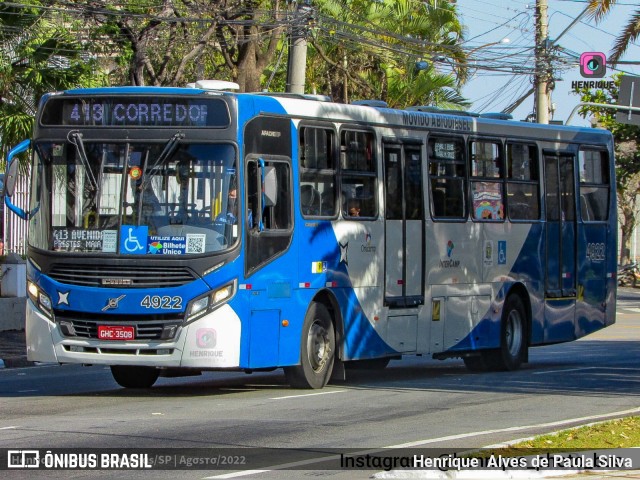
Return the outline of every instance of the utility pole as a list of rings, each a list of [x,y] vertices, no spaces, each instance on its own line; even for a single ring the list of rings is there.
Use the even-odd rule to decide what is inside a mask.
[[[289,48],[287,78],[286,92],[290,93],[305,94],[306,61],[307,53],[307,42],[308,26],[312,16],[313,10],[310,5],[310,0],[306,0],[302,3],[298,4],[294,13],[289,44]]]
[[[548,30],[548,9],[547,0],[536,0],[536,19],[535,74],[534,79],[536,118],[537,123],[548,124],[549,120],[550,92],[552,79],[550,73],[550,69]]]
[[[545,45],[547,47],[545,52],[538,53],[537,46],[536,49],[536,73],[543,71],[543,67],[538,65],[538,58],[542,59],[547,58],[548,62],[549,60],[547,56],[550,48],[555,46],[560,39],[562,37],[582,19],[588,12],[588,7],[586,7],[553,41],[547,40]],[[532,93],[536,93],[538,82],[534,80],[534,86],[523,95],[502,110],[503,113],[511,113],[523,103]],[[542,45],[539,42],[536,36],[536,45]],[[535,106],[537,104],[534,100],[534,108],[537,112],[538,110]],[[552,66],[549,62],[548,65],[551,72]],[[640,64],[640,62],[626,62],[628,63],[635,63]],[[624,62],[617,62],[620,63],[626,63]]]

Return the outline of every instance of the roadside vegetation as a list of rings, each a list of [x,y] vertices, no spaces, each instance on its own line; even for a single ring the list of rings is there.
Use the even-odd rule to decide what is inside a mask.
[[[565,430],[551,434],[539,436],[510,446],[481,453],[499,454],[503,456],[515,456],[528,455],[553,451],[573,451],[599,449],[630,448],[640,446],[640,416],[617,419],[601,423]]]

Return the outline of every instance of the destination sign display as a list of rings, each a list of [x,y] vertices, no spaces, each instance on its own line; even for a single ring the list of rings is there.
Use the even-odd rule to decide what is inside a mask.
[[[212,98],[190,98],[171,96],[88,96],[84,97],[55,97],[48,100],[43,109],[40,123],[47,126],[79,126],[112,127],[122,126],[131,127],[208,127],[221,128],[229,126],[230,118],[226,103],[222,99]]]

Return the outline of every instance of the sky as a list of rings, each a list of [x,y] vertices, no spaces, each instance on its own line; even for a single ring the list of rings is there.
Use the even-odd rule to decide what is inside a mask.
[[[534,17],[536,0],[457,0],[458,10],[463,23],[467,27],[465,49],[475,59],[477,67],[471,79],[462,90],[463,95],[473,103],[469,110],[479,112],[500,112],[532,87],[531,76],[526,69],[533,67],[533,49],[535,34]],[[562,57],[570,61],[560,63],[556,72],[559,78],[556,82],[551,101],[556,107],[553,119],[566,122],[572,110],[579,102],[579,97],[571,92],[571,82],[585,80],[581,75],[578,60],[579,55],[584,52],[602,52],[608,57],[616,37],[639,6],[635,0],[620,0],[607,17],[597,25],[593,19],[583,18],[564,34],[556,43],[563,49]],[[586,0],[548,0],[549,39],[555,40],[587,6]],[[533,111],[534,99],[532,94],[513,113],[514,119],[523,120]],[[621,65],[616,69],[608,68],[605,77],[597,80],[611,80],[611,75],[621,70],[630,75],[640,75],[640,65]],[[640,61],[640,39],[627,49],[622,61]],[[570,125],[591,125],[588,120],[575,114]]]

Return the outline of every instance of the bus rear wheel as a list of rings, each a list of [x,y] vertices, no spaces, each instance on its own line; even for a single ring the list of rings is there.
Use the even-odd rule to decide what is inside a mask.
[[[328,383],[333,369],[335,352],[335,334],[331,316],[325,305],[313,301],[305,317],[302,330],[300,365],[283,368],[287,381],[293,388],[305,388],[318,389],[322,388]]]
[[[501,323],[500,349],[482,351],[477,354],[462,358],[468,370],[473,372],[492,371],[510,371],[517,370],[525,360],[527,356],[527,336],[526,332],[527,318],[524,304],[520,295],[510,295],[507,299],[504,306]]]
[[[111,373],[116,382],[121,386],[127,388],[137,388],[141,389],[146,388],[150,388],[156,381],[159,375],[159,370],[152,367],[128,366],[111,366]]]
[[[501,340],[500,349],[494,352],[489,361],[495,369],[510,371],[518,369],[524,361],[527,355],[526,312],[524,304],[519,295],[510,295],[506,301],[503,310],[501,326]]]

